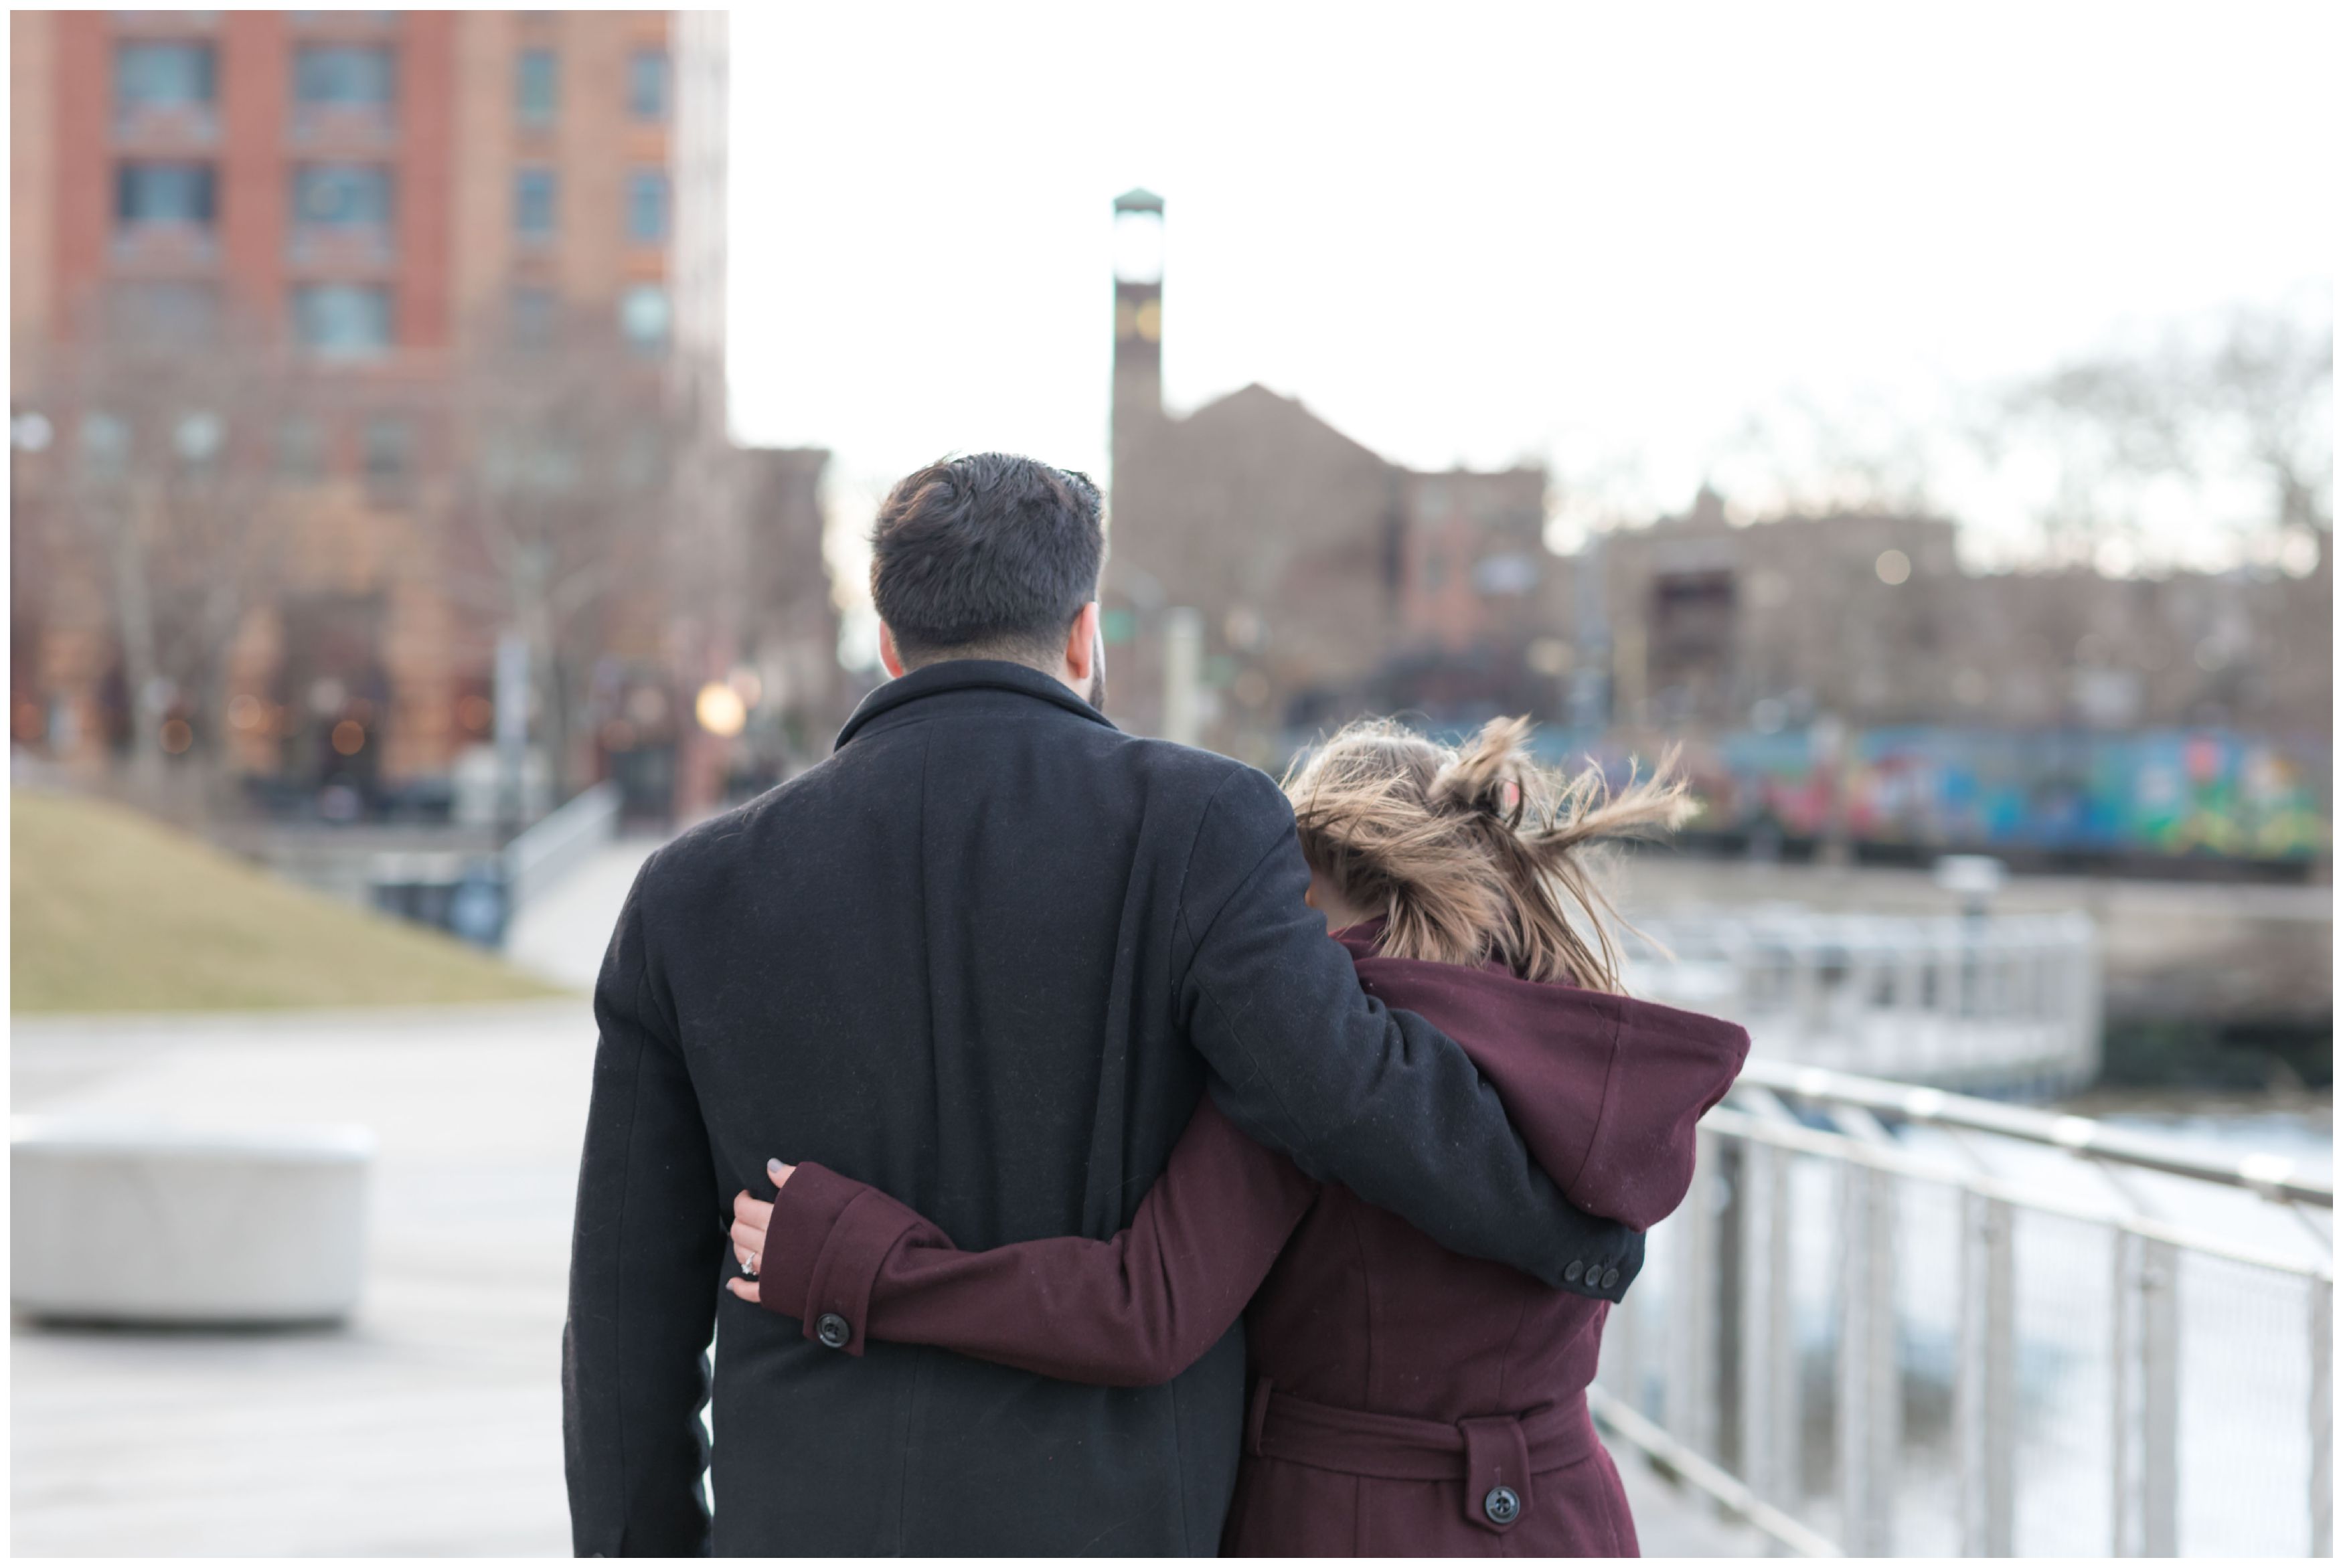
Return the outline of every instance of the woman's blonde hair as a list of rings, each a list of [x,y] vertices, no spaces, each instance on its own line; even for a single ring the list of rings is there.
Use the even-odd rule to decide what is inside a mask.
[[[1387,956],[1462,964],[1498,961],[1523,978],[1613,991],[1620,990],[1620,956],[1608,927],[1619,920],[1587,863],[1587,851],[1601,841],[1658,836],[1681,825],[1694,809],[1670,752],[1653,775],[1614,793],[1594,766],[1569,778],[1537,764],[1528,752],[1526,719],[1493,719],[1462,749],[1443,747],[1390,719],[1348,725],[1291,769],[1283,786],[1295,809],[1302,846],[1311,866],[1363,910],[1387,918],[1377,951]],[[1565,900],[1584,913],[1584,932],[1565,914]]]

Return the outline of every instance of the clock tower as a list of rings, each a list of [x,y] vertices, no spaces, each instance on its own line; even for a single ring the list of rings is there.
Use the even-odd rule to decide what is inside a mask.
[[[1114,199],[1115,328],[1111,441],[1118,470],[1127,443],[1143,426],[1161,417],[1161,348],[1162,327],[1161,293],[1164,199],[1144,189],[1133,189]]]

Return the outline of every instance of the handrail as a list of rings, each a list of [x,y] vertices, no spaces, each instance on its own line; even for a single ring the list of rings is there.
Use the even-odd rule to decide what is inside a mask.
[[[2039,1194],[2016,1183],[1942,1164],[1893,1147],[1875,1144],[1837,1132],[1822,1131],[1797,1122],[1776,1121],[1721,1106],[1702,1118],[1704,1129],[1800,1152],[1825,1156],[1887,1173],[1952,1187],[2023,1209],[2111,1228],[2228,1261],[2315,1280],[2332,1281],[2332,1262],[2311,1261],[2233,1241],[2144,1216],[2115,1212]]]
[[[1805,1101],[1855,1105],[1919,1122],[1983,1131],[2068,1151],[2080,1156],[2251,1190],[2269,1199],[2333,1209],[2333,1185],[2298,1171],[2296,1162],[2279,1156],[2255,1153],[2234,1161],[2205,1155],[2147,1135],[2113,1128],[2087,1118],[2049,1112],[1937,1090],[1752,1057],[1745,1065],[1740,1081]]]
[[[2210,1159],[2074,1117],[1760,1059],[1698,1126],[1700,1153],[1684,1202],[1662,1226],[1648,1284],[1614,1312],[1604,1372],[1612,1402],[1633,1390],[1632,1409],[1604,1412],[1613,1432],[1716,1503],[1763,1527],[1744,1501],[1803,1514],[1811,1495],[1800,1477],[1808,1406],[1828,1402],[1837,1510],[1830,1535],[1847,1556],[1885,1555],[1896,1549],[1905,1466],[1950,1467],[1961,1553],[2006,1557],[2017,1548],[2020,1493],[2045,1482],[2020,1463],[2026,1380],[2039,1377],[2105,1409],[2107,1444],[2078,1448],[2068,1459],[2104,1458],[2110,1549],[2118,1556],[2177,1553],[2184,1489],[2202,1493],[2207,1454],[2185,1449],[2182,1388],[2188,1365],[2217,1370],[2224,1336],[2272,1341],[2246,1379],[2280,1425],[2297,1410],[2309,1462],[2299,1471],[2312,1556],[2332,1553],[2332,1254],[2328,1184],[2285,1163]],[[1907,1321],[1951,1352],[1923,1375],[1950,1392],[1951,1446],[1921,1455],[1906,1440]],[[1808,1375],[1814,1258],[1795,1238],[1820,1223],[1836,1233],[1828,1269],[1832,1387],[1819,1394]],[[2170,1217],[2145,1211],[2119,1178],[2143,1169],[2197,1178],[2199,1203]],[[2092,1193],[2041,1157],[2007,1166],[1989,1159],[1990,1134],[2078,1155],[2117,1191]],[[2306,1249],[2274,1226],[2211,1196],[2218,1187],[2271,1197],[2310,1234]],[[2107,1290],[2019,1291],[2029,1256],[2072,1285],[2111,1263]],[[2207,1277],[2247,1291],[2264,1307],[2248,1324],[2198,1292]],[[2282,1528],[2292,1462],[2257,1473]],[[1944,1129],[1940,1137],[1899,1139],[1893,1129],[1906,1118]],[[2105,1381],[2069,1382],[2076,1369],[2096,1362]],[[2307,1383],[2285,1358],[2308,1351]],[[2070,1225],[2093,1232],[2090,1245],[2076,1247]],[[2059,1469],[2060,1487],[2087,1473]],[[1797,1171],[1835,1178],[1817,1188]]]
[[[1585,1391],[1591,1413],[1597,1422],[1714,1499],[1716,1503],[1788,1549],[1806,1557],[1840,1557],[1845,1553],[1835,1543],[1784,1512],[1760,1501],[1749,1487],[1682,1442],[1619,1398],[1596,1385]]]
[[[607,840],[615,830],[622,796],[617,783],[606,780],[590,787],[515,837],[502,851],[511,905],[517,909],[528,902],[549,871],[556,876],[581,849]]]

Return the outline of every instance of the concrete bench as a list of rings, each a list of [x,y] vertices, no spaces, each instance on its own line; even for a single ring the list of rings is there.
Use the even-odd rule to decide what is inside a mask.
[[[287,1324],[338,1322],[357,1306],[363,1281],[367,1191],[375,1141],[362,1126],[333,1125],[216,1131],[116,1118],[26,1117],[11,1122],[11,1299],[15,1309],[41,1318],[132,1324]]]

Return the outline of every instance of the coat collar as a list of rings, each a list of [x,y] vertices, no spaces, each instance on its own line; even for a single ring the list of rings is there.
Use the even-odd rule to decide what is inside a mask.
[[[1008,691],[1050,703],[1112,729],[1112,722],[1054,678],[1014,662],[983,659],[956,659],[930,664],[883,684],[863,699],[837,738],[834,748],[841,748],[879,717],[917,700],[952,692],[979,689]]]

